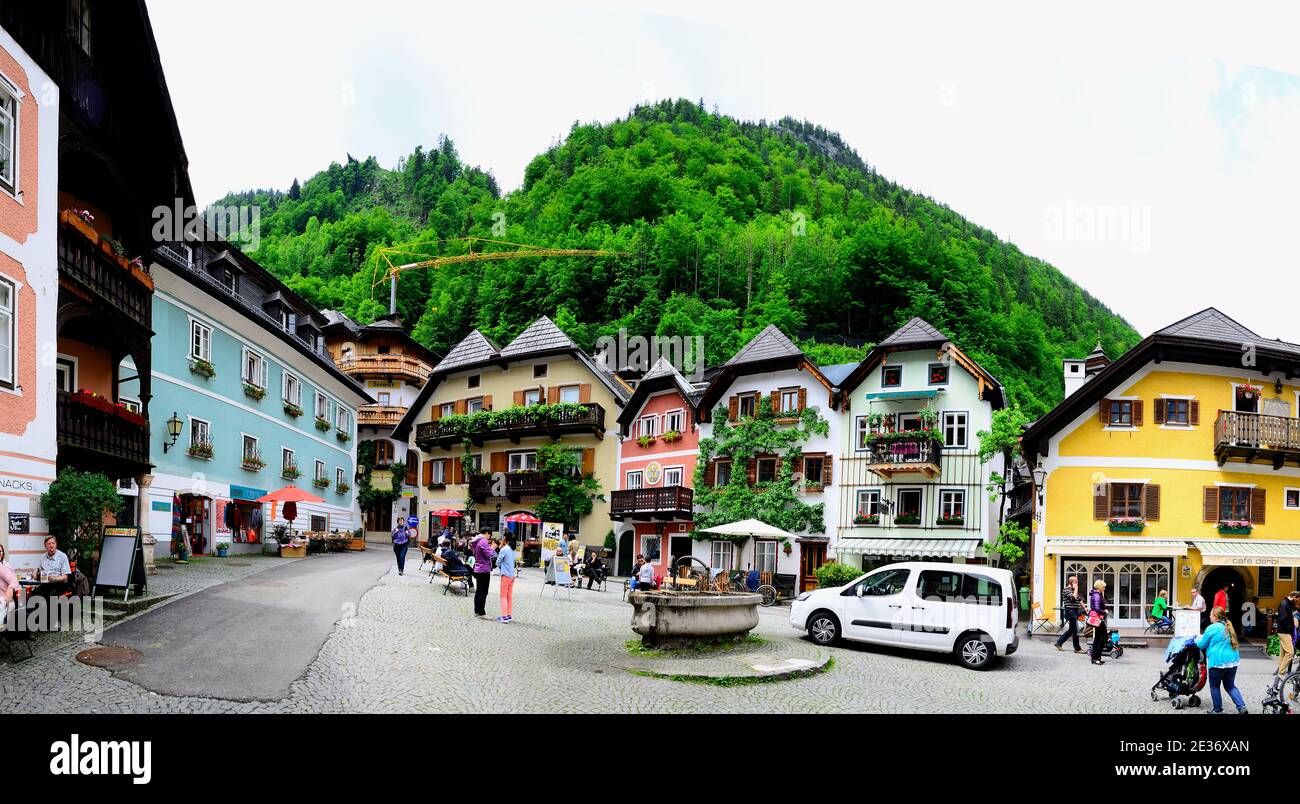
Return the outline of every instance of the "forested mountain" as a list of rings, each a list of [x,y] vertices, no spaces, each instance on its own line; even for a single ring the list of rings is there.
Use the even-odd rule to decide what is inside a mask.
[[[1130,326],[1052,266],[1027,255],[944,206],[880,176],[837,136],[805,121],[741,122],[680,99],[639,107],[615,123],[574,124],[566,139],[530,162],[521,188],[503,197],[491,173],[462,164],[450,139],[427,151],[418,147],[392,170],[350,157],[288,190],[235,193],[220,202],[262,205],[261,244],[252,255],[312,302],[367,321],[387,310],[387,285],[375,286],[374,249],[383,245],[475,236],[549,247],[605,249],[629,253],[626,257],[532,259],[472,263],[406,272],[399,285],[399,309],[421,342],[443,351],[475,326],[503,343],[541,314],[551,315],[575,340],[586,345],[625,326],[630,334],[703,335],[710,362],[723,360],[769,322],[796,336],[818,362],[856,361],[865,350],[840,344],[844,337],[869,345],[915,314],[940,327],[1001,380],[1032,417],[1060,400],[1060,358],[1085,355],[1099,338],[1113,356],[1139,340]],[[462,240],[426,247],[426,254],[462,254],[470,247]]]

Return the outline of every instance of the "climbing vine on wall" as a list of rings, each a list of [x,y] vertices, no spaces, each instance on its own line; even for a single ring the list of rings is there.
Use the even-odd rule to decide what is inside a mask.
[[[388,491],[374,489],[371,484],[371,476],[375,468],[375,444],[372,440],[357,444],[357,461],[360,477],[357,487],[357,499],[360,510],[364,512],[390,505],[400,496],[403,480],[406,474],[406,466],[404,462],[395,462],[384,469],[392,472],[393,481]]]

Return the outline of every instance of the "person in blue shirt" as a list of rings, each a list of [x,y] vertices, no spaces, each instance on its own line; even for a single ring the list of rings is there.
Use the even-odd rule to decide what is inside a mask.
[[[404,566],[410,540],[409,530],[406,521],[399,521],[392,531],[392,542],[396,558],[399,576],[404,575]]]
[[[496,564],[500,573],[500,599],[501,615],[497,618],[497,622],[506,623],[512,622],[513,587],[517,576],[516,561],[516,555],[513,536],[504,534],[498,541],[498,551],[496,555]]]
[[[1208,678],[1213,706],[1209,713],[1223,713],[1220,683],[1236,705],[1239,714],[1247,714],[1248,710],[1241,692],[1235,687],[1235,679],[1240,660],[1238,639],[1225,607],[1215,606],[1210,613],[1210,625],[1196,641],[1197,646],[1206,651],[1206,660],[1209,668]]]

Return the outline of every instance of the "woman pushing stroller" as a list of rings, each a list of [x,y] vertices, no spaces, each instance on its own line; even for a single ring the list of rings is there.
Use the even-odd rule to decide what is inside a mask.
[[[1215,606],[1210,613],[1210,625],[1201,636],[1196,639],[1195,644],[1206,652],[1206,662],[1209,668],[1208,678],[1213,706],[1209,713],[1222,713],[1221,684],[1236,706],[1238,714],[1247,714],[1248,710],[1241,692],[1235,687],[1235,679],[1240,660],[1238,639],[1225,607]]]

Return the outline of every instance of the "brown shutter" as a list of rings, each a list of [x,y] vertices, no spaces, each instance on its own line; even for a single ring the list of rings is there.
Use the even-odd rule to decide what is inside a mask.
[[[1134,400],[1132,403],[1132,422],[1134,426],[1143,426],[1143,412],[1144,402],[1141,400]]]
[[[1146,484],[1144,491],[1144,518],[1149,521],[1158,521],[1160,517],[1160,489],[1159,485],[1153,484]]]
[[[412,451],[407,453],[407,459],[405,483],[407,485],[414,486],[418,485],[419,463],[419,459],[418,454]]]
[[[802,411],[806,408],[807,396],[806,388],[801,387],[798,391],[798,410]]]
[[[593,475],[595,472],[595,448],[584,448],[582,451],[582,473],[585,475]]]
[[[746,473],[747,483],[752,486],[756,483],[757,456],[748,458],[746,466]]]
[[[1194,399],[1189,401],[1189,424],[1195,426],[1199,425],[1199,401]]]
[[[465,481],[464,474],[464,470],[462,458],[458,457],[453,459],[452,468],[452,475],[451,482],[455,484],[463,484]]]
[[[717,467],[717,459],[709,461],[705,468],[704,477],[704,484],[709,487],[716,485]]]
[[[1110,488],[1109,484],[1094,484],[1094,519],[1099,520],[1109,519],[1110,513]]]
[[[517,390],[513,392],[513,405],[518,408],[524,404],[524,390]]]
[[[490,464],[489,462],[490,471],[494,473],[507,471],[508,465],[508,455],[504,452],[495,452],[490,454]]]
[[[492,410],[492,395],[486,395],[482,397],[484,410]]]
[[[1217,522],[1219,514],[1219,489],[1215,486],[1206,486],[1203,490],[1203,522]]]
[[[738,397],[734,395],[729,398],[728,405],[728,419],[730,422],[734,422],[738,420]]]
[[[1262,488],[1251,489],[1250,500],[1250,517],[1252,524],[1260,525],[1265,523],[1265,510],[1266,490]]]
[[[1161,398],[1154,399],[1154,420],[1155,424],[1164,424],[1166,420],[1165,400]]]
[[[438,421],[441,417],[441,404],[436,402],[431,406],[430,421]]]
[[[823,459],[822,485],[828,487],[832,485],[833,472],[832,467],[832,454],[826,454]]]
[[[769,395],[771,408],[774,415],[779,415],[781,412],[781,395],[780,391],[772,391]]]
[[[805,461],[806,455],[801,454],[792,460],[792,475],[803,477],[805,483],[808,479],[805,473]],[[778,462],[778,475],[780,471],[780,466]]]
[[[467,412],[467,399],[459,399],[455,401],[454,408],[455,413],[459,415],[465,415]]]
[[[431,459],[424,462],[423,467],[422,484],[428,486],[432,481],[432,468],[433,460]]]
[[[1099,418],[1102,425],[1107,425],[1110,420],[1110,400],[1104,399],[1099,402]]]
[[[579,402],[583,404],[590,403],[591,401],[591,391],[592,387],[590,383],[579,384]]]
[[[553,404],[558,403],[560,398],[560,388],[557,386],[551,386],[547,391],[545,397],[548,403]]]

